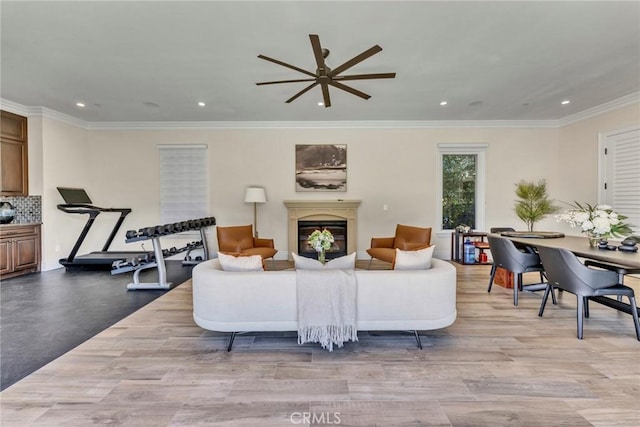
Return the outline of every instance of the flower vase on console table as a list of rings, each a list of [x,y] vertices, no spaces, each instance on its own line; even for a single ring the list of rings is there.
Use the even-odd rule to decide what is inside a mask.
[[[321,249],[318,253],[318,261],[322,263],[323,265],[325,262],[325,249]]]

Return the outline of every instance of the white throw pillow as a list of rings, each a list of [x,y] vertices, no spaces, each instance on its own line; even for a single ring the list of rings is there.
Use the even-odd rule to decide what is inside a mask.
[[[243,272],[252,271],[264,271],[261,255],[243,256],[234,256],[218,252],[218,259],[223,271]]]
[[[435,245],[429,246],[431,247],[413,251],[404,251],[396,248],[396,253],[394,265],[394,270],[407,270],[426,269],[430,269]]]
[[[293,257],[296,269],[318,270],[327,269],[354,270],[355,266],[356,253],[354,251],[352,254],[336,258],[326,262],[324,265],[322,263],[315,259],[304,257],[292,252]]]

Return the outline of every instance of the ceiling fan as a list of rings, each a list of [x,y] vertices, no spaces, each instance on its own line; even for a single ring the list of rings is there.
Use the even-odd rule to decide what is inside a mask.
[[[329,54],[329,50],[321,48],[318,35],[310,34],[309,36],[313,52],[317,66],[316,72],[314,73],[269,57],[261,54],[257,57],[294,70],[312,77],[310,78],[285,80],[262,82],[256,83],[256,85],[264,85],[301,82],[313,82],[284,102],[290,103],[316,86],[321,86],[325,108],[330,107],[331,103],[329,92],[329,85],[365,99],[370,99],[369,95],[342,83],[342,81],[371,79],[395,78],[396,73],[384,73],[339,75],[343,72],[383,50],[378,44],[347,61],[333,70],[326,66],[325,60]]]

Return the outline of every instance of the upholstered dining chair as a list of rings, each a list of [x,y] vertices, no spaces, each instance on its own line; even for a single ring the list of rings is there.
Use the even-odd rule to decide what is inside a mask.
[[[549,293],[552,292],[552,287],[565,290],[576,295],[577,299],[577,339],[583,339],[583,317],[589,317],[588,298],[598,296],[626,296],[629,300],[637,339],[640,341],[640,326],[634,292],[632,288],[619,283],[619,275],[614,271],[593,269],[581,263],[573,253],[566,249],[540,247],[538,250],[547,275],[548,281],[538,315],[542,317]]]
[[[493,260],[493,264],[492,271],[487,292],[491,291],[492,285],[495,278],[496,270],[499,267],[511,272],[514,274],[513,294],[513,302],[516,307],[518,304],[518,294],[520,290],[535,291],[546,289],[546,283],[543,283],[544,279],[543,273],[544,269],[537,253],[530,253],[519,250],[511,240],[505,238],[492,235],[487,236]],[[523,274],[529,272],[539,272],[541,277],[541,283],[525,285],[523,283]],[[552,295],[555,305],[555,294]]]
[[[262,259],[271,258],[278,252],[274,247],[274,243],[273,239],[257,238],[253,236],[253,225],[242,225],[244,226],[217,227],[217,235],[219,251],[227,254],[236,255],[260,255]]]
[[[490,233],[494,234],[498,234],[505,231],[515,231],[515,229],[510,227],[491,227],[490,229]],[[496,265],[494,261],[491,266],[490,276],[495,278],[496,269]],[[489,282],[489,287],[488,292],[490,292],[493,283],[493,279]]]
[[[405,225],[397,224],[394,237],[373,237],[371,240],[371,248],[366,250],[370,257],[369,267],[374,258],[393,263],[397,249],[404,250],[415,250],[424,248],[430,245],[431,235],[431,228],[424,228]]]

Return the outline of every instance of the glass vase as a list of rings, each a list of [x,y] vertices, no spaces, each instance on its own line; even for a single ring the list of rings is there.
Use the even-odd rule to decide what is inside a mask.
[[[325,249],[320,249],[322,250],[318,252],[318,261],[320,261],[323,265],[325,262]]]
[[[597,247],[599,242],[603,239],[604,236],[595,233],[587,232],[588,242],[589,240],[589,246],[593,248]]]

